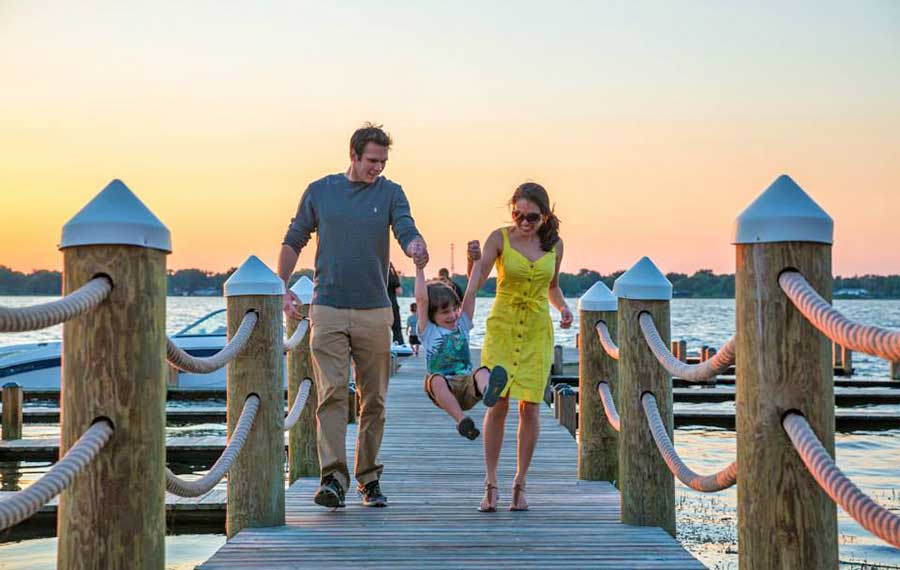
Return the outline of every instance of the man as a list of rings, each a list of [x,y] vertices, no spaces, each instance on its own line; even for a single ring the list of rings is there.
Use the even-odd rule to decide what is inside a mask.
[[[445,283],[452,288],[457,295],[461,302],[464,294],[460,286],[454,281],[452,279],[447,268],[440,268],[438,274],[439,280]]]
[[[350,166],[345,173],[329,175],[310,184],[304,193],[285,236],[279,258],[278,273],[287,285],[301,250],[308,242],[312,232],[317,232],[313,299],[310,311],[312,360],[319,402],[317,410],[317,443],[322,481],[314,497],[316,504],[331,508],[343,507],[345,494],[350,483],[345,444],[348,405],[349,367],[352,356],[356,384],[361,404],[354,473],[364,506],[386,507],[387,501],[378,482],[384,467],[376,462],[384,429],[386,395],[390,370],[391,327],[393,316],[386,289],[389,264],[389,227],[407,255],[419,266],[424,267],[428,260],[426,244],[416,228],[405,194],[399,185],[381,176],[387,162],[391,139],[379,126],[368,123],[353,133],[350,142]],[[284,298],[284,311],[289,316],[299,318],[297,297],[288,290]]]

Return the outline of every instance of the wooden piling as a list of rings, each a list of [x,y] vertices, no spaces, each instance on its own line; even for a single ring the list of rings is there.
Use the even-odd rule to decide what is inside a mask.
[[[227,367],[227,426],[229,438],[235,428],[247,397],[253,393],[260,397],[260,406],[248,438],[229,473],[226,532],[228,538],[235,536],[242,528],[277,526],[285,523],[284,486],[285,449],[284,442],[284,393],[283,320],[282,303],[283,285],[278,277],[255,257],[251,257],[226,283],[228,337],[232,338],[247,312],[256,311],[258,322],[245,348]],[[271,289],[256,285],[269,279]],[[273,294],[280,288],[281,293]]]
[[[564,356],[563,347],[560,345],[555,345],[553,353],[552,374],[555,375],[560,375],[564,373]]]
[[[900,362],[890,362],[890,380],[900,380]]]
[[[619,447],[620,487],[622,497],[621,518],[623,523],[644,526],[659,526],[675,537],[674,478],[662,458],[652,438],[641,402],[642,394],[650,391],[655,397],[669,437],[673,437],[673,403],[671,375],[663,369],[651,351],[641,331],[638,318],[642,312],[649,312],[663,341],[667,346],[670,339],[670,311],[671,285],[648,258],[644,258],[631,270],[617,280],[614,292],[618,297],[619,381],[618,408],[620,419]],[[652,290],[631,286],[636,277],[642,282],[652,283]],[[668,285],[667,294],[663,284]]]
[[[287,355],[288,379],[288,406],[292,405],[304,379],[311,379],[311,384],[308,399],[295,426],[289,432],[289,480],[291,484],[301,477],[316,476],[320,474],[316,440],[317,432],[316,410],[318,403],[317,392],[313,376],[309,338],[309,332],[307,339]],[[300,322],[294,319],[287,319],[287,335],[289,339]],[[309,313],[309,305],[305,304],[299,307],[302,316],[307,317]]]
[[[617,302],[603,282],[598,282],[602,287],[594,286],[579,300],[579,337],[583,340],[579,352],[579,438],[578,479],[618,482],[618,435],[606,418],[597,388],[599,382],[604,381],[609,384],[614,401],[618,402],[618,369],[616,361],[606,354],[598,339],[596,328],[598,322],[604,321],[612,339],[617,339]]]
[[[836,507],[808,472],[783,429],[782,419],[789,410],[802,412],[829,453],[834,454],[834,405],[832,367],[829,343],[794,307],[777,283],[780,273],[788,269],[799,270],[824,299],[832,299],[831,244],[820,241],[826,224],[830,232],[830,219],[806,241],[797,231],[777,230],[792,222],[780,220],[805,201],[824,214],[788,177],[782,177],[741,215],[736,226],[736,353],[736,414],[738,481],[738,524],[739,564],[742,570],[768,570],[774,568],[838,568]],[[805,222],[802,231],[808,231],[814,215],[796,215]],[[793,194],[783,207],[777,206],[785,193]]]
[[[116,429],[113,435],[94,460],[61,496],[58,520],[58,568],[120,568],[163,569],[165,557],[165,385],[168,368],[165,361],[166,252],[134,246],[98,245],[64,249],[63,291],[67,295],[98,274],[107,274],[115,285],[109,297],[93,311],[63,324],[60,457],[99,418],[108,418]]]
[[[17,440],[22,438],[23,432],[23,393],[20,385],[15,382],[6,382],[2,388],[2,440]]]

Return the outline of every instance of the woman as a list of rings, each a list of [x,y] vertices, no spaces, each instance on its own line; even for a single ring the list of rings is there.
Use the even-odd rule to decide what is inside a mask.
[[[526,478],[539,433],[539,410],[553,358],[553,328],[549,311],[549,303],[561,312],[561,328],[569,328],[574,320],[558,284],[559,269],[563,256],[563,243],[558,234],[560,222],[554,213],[546,190],[537,183],[525,183],[518,187],[509,203],[514,225],[496,230],[487,238],[481,259],[473,270],[472,281],[480,287],[496,262],[498,272],[496,297],[486,328],[481,364],[488,367],[503,366],[509,374],[508,386],[499,402],[485,413],[483,428],[486,473],[484,497],[479,508],[483,512],[495,512],[499,496],[497,482],[497,470],[510,398],[518,400],[519,424],[517,435],[517,472],[513,483],[510,511],[528,510],[525,494]]]
[[[398,301],[397,296],[402,294],[402,287],[399,274],[391,262],[389,262],[389,270],[387,284],[387,290],[393,313],[392,331],[393,341],[394,345],[403,345],[404,341],[402,333],[402,327]]]

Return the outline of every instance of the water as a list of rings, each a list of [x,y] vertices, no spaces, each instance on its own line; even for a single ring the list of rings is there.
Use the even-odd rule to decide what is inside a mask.
[[[678,539],[710,568],[725,569],[737,568],[736,509],[736,492],[734,488],[712,495],[695,492],[676,482]],[[854,482],[884,506],[900,514],[900,430],[836,434],[838,464]],[[696,350],[700,344],[720,346],[734,333],[734,302],[730,300],[695,300],[677,299],[672,302],[672,321],[673,338],[686,340],[690,349]],[[731,461],[737,452],[734,431],[702,427],[678,428],[675,437],[679,451],[694,470],[703,473],[716,471]],[[841,568],[883,567],[900,569],[900,551],[875,538],[838,509]],[[38,539],[0,545],[0,570],[14,569],[47,570],[55,567],[55,539]],[[190,568],[208,558],[225,541],[221,535],[167,537],[167,568],[180,570]],[[900,329],[900,301],[875,301],[837,300],[835,305],[854,320]],[[167,333],[172,334],[213,310],[226,307],[223,298],[189,297],[169,297],[167,314]],[[14,478],[20,487],[28,486],[46,471],[48,464],[29,461],[10,473],[10,465],[3,469],[5,484]],[[887,378],[889,364],[879,359],[858,353],[854,355],[854,366],[860,378]],[[0,335],[0,348],[14,344],[61,339],[61,326],[41,331]],[[478,300],[471,343],[479,348],[483,340],[484,323],[494,299],[483,298]],[[184,435],[225,435],[224,425],[209,424],[167,429],[169,437]],[[24,306],[52,300],[46,297],[0,297],[1,306]],[[25,437],[44,437],[59,434],[58,426],[25,425]],[[556,343],[574,348],[577,322],[570,330],[556,330]],[[401,314],[404,324],[413,298],[400,299]],[[691,405],[705,409],[733,409],[733,403]],[[193,466],[176,466],[179,472],[201,475],[206,472]],[[872,409],[900,412],[900,406],[873,406]],[[569,300],[570,306],[575,309],[577,300]]]

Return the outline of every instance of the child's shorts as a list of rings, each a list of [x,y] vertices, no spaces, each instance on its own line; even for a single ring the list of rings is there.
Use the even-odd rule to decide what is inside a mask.
[[[410,335],[409,338],[409,344],[412,345],[419,345],[421,344],[418,336],[416,335]]]
[[[431,383],[433,379],[440,381],[444,380],[450,391],[459,404],[462,410],[466,410],[470,409],[482,399],[483,395],[478,392],[475,380],[475,374],[480,368],[471,374],[455,377],[446,377],[440,374],[430,374],[425,378],[424,387],[426,393],[434,404],[438,405],[431,390]]]

